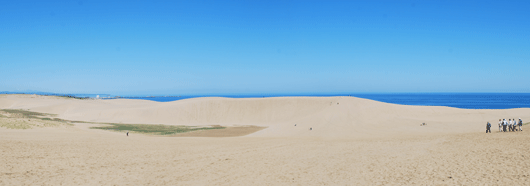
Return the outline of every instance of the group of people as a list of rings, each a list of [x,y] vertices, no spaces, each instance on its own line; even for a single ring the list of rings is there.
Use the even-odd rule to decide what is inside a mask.
[[[518,121],[517,121],[514,119],[508,119],[508,121],[505,119],[499,119],[499,123],[498,124],[499,128],[499,132],[507,132],[507,128],[508,128],[508,132],[522,131],[522,127],[523,123],[520,117]],[[487,132],[491,133],[490,127],[491,129],[491,125],[488,121],[487,126],[486,134]],[[517,127],[518,125],[518,129]]]

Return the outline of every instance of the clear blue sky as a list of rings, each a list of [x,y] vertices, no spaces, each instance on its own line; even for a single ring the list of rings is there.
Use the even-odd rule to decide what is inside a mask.
[[[401,92],[530,92],[530,1],[287,1],[55,1],[0,1],[0,91],[22,91],[33,90],[60,93],[158,94],[181,95],[186,94],[324,93]]]

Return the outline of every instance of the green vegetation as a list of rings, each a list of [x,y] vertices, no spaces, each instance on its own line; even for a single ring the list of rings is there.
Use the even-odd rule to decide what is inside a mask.
[[[28,110],[3,109],[2,109],[0,111],[0,127],[4,127],[10,129],[30,129],[34,127],[55,127],[65,125],[67,121],[57,118],[48,118],[45,116],[54,116],[56,115],[28,111]]]
[[[143,133],[147,134],[168,135],[193,131],[202,130],[220,129],[224,129],[225,127],[218,126],[208,127],[196,127],[184,126],[162,125],[158,125],[136,124],[121,124],[109,123],[110,126],[96,127],[91,127],[91,129],[101,129],[106,130],[123,131],[127,131]]]
[[[35,112],[27,111],[29,110],[15,109],[2,109],[1,111],[8,113],[13,117],[22,118],[40,118],[37,116],[56,116],[52,114],[47,114]]]
[[[10,129],[30,129],[36,127],[57,127],[63,125],[65,124],[52,121],[43,121],[39,122],[34,120],[33,121],[19,120],[13,120],[9,121],[5,120],[0,120],[0,127],[2,127]]]
[[[10,129],[30,129],[34,127],[35,125],[29,122],[23,121],[8,122],[4,121],[0,121],[0,127],[4,127]]]
[[[57,97],[71,99],[89,99],[89,97],[80,97],[68,95],[54,95]]]
[[[66,120],[64,120],[57,118],[48,118],[50,116],[57,116],[54,114],[50,114],[34,112],[29,111],[25,110],[5,109],[1,109],[3,110],[0,110],[0,117],[7,117],[7,116],[1,113],[3,111],[4,113],[8,113],[10,115],[9,118],[25,118],[38,119],[47,121],[51,121],[66,122]],[[49,116],[48,117],[44,117],[47,116]]]
[[[58,126],[66,124],[77,123],[104,124],[109,126],[95,127],[91,127],[91,129],[97,129],[119,131],[126,131],[159,135],[169,135],[178,133],[182,133],[201,130],[224,129],[225,127],[218,126],[206,127],[181,126],[167,125],[158,125],[136,124],[127,124],[105,123],[78,121],[70,121],[57,118],[49,118],[55,116],[54,114],[50,114],[34,112],[28,110],[10,109],[2,109],[0,112],[0,127],[3,127],[11,129],[30,129],[34,127],[43,127]]]

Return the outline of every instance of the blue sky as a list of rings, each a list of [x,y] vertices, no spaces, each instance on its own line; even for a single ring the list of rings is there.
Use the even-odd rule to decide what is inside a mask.
[[[33,90],[60,93],[99,93],[137,95],[154,94],[182,95],[189,94],[262,94],[401,92],[530,92],[529,70],[530,64],[530,1],[144,1],[0,1],[0,91],[22,91]]]

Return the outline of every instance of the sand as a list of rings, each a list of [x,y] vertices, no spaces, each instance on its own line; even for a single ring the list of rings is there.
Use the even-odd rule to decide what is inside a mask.
[[[162,103],[143,100],[82,100],[53,97],[22,95],[1,95],[0,100],[0,109],[28,109],[32,111],[56,114],[58,118],[80,121],[115,122],[146,124],[189,125],[219,125],[231,127],[254,125],[265,129],[240,137],[159,137],[132,133],[128,138],[123,133],[89,129],[84,125],[40,127],[25,130],[0,128],[0,185],[220,185],[526,185],[530,176],[530,157],[529,131],[505,133],[498,132],[497,123],[498,118],[520,118],[528,122],[530,109],[477,110],[442,107],[411,106],[397,105],[350,97],[249,98],[241,99],[217,98],[201,98]],[[493,125],[491,134],[484,134],[487,120]],[[420,126],[424,121],[428,125]]]

